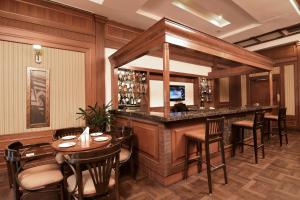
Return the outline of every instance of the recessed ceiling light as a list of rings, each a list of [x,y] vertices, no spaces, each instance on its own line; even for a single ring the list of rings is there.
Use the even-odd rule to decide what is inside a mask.
[[[88,0],[95,3],[100,4],[102,5],[104,2],[104,0]]]
[[[224,19],[222,15],[218,15],[207,11],[205,9],[197,7],[199,8],[196,9],[192,4],[192,2],[183,2],[179,0],[173,0],[172,3],[175,6],[190,13],[207,21],[214,25],[222,28],[230,24],[230,22],[225,19]]]

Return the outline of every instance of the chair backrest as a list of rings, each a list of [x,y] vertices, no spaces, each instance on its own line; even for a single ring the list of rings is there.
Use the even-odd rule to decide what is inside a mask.
[[[286,114],[287,108],[285,107],[280,107],[278,113],[278,126],[279,130],[285,130],[286,132]]]
[[[53,135],[53,140],[57,140],[65,136],[70,135],[76,135],[76,136],[80,135],[83,131],[83,127],[72,127],[74,128],[70,128],[60,129],[56,130]]]
[[[255,112],[254,120],[254,124],[253,127],[254,129],[258,129],[263,128],[264,124],[264,116],[265,112],[263,111],[259,111]]]
[[[75,165],[76,174],[76,178],[78,186],[78,198],[81,199],[84,197],[83,192],[82,173],[82,169],[88,169],[90,175],[93,181],[96,192],[95,196],[102,196],[108,194],[109,188],[109,182],[111,175],[112,169],[115,168],[115,183],[117,188],[118,186],[119,166],[119,162],[120,142],[110,146],[106,148],[99,150],[87,151],[79,153],[72,154],[69,161],[73,165]]]
[[[209,117],[206,121],[206,132],[205,132],[207,140],[208,139],[213,139],[217,137],[222,137],[224,132],[224,117],[219,117],[221,118],[213,118],[209,119]]]

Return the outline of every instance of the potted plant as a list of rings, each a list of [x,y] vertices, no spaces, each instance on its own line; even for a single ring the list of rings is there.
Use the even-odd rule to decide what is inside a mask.
[[[88,106],[86,109],[80,108],[79,109],[80,112],[75,113],[81,116],[78,117],[81,118],[85,120],[86,121],[86,125],[90,127],[92,131],[99,131],[103,132],[106,131],[106,128],[111,126],[113,119],[113,114],[110,112],[111,108],[111,102],[109,102],[109,103],[105,105],[103,103],[102,107],[97,104],[97,103],[93,106]]]

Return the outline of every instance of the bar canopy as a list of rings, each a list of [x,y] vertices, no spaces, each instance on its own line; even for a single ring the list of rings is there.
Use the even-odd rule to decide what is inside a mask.
[[[110,56],[109,59],[113,68],[118,68],[134,60],[147,54],[158,55],[163,55],[162,53],[158,54],[162,49],[163,43],[169,43],[170,53],[170,59],[180,60],[204,66],[212,67],[213,71],[208,74],[208,78],[217,78],[247,74],[265,71],[271,71],[273,67],[273,62],[268,58],[254,52],[252,52],[217,38],[204,33],[189,27],[166,18],[163,18],[147,30]]]
[[[162,57],[163,61],[163,80],[164,102],[164,116],[168,117],[170,113],[170,100],[169,96],[170,76],[170,59],[177,60],[202,66],[212,67],[213,71],[208,73],[208,78],[211,79],[248,74],[272,70],[273,64],[272,60],[254,52],[247,51],[247,50],[189,27],[166,18],[163,18],[147,30],[130,42],[121,48],[109,57],[112,69],[112,96],[113,108],[117,108],[118,101],[117,90],[117,68],[118,68],[134,60],[147,54],[155,56]],[[270,81],[270,95],[272,95],[272,85]],[[272,80],[272,74],[270,73],[270,80]],[[270,104],[272,105],[272,98],[270,98]]]

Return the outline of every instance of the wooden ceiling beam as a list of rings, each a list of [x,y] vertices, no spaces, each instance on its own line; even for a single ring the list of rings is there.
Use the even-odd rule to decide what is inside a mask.
[[[247,66],[240,66],[238,67],[234,67],[229,69],[217,70],[213,70],[213,71],[208,73],[208,78],[213,79],[227,77],[235,76],[240,75],[255,73],[260,72],[260,70],[258,70],[255,68]]]

